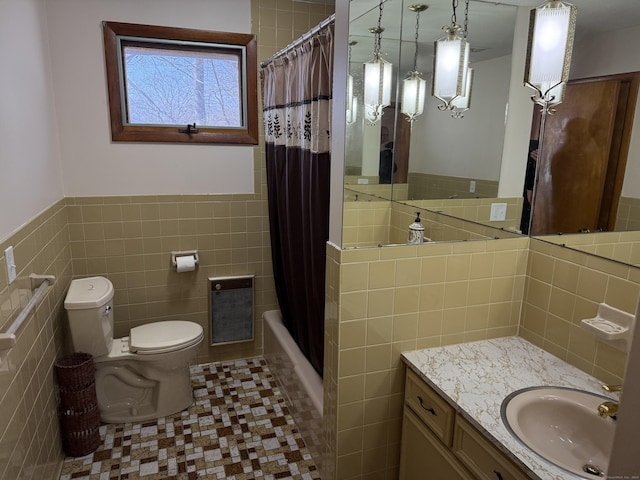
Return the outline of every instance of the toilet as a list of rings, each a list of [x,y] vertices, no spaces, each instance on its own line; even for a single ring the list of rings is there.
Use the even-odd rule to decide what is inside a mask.
[[[113,339],[114,311],[112,303],[114,292],[113,284],[105,277],[92,277],[72,280],[64,305],[67,312],[75,352],[91,353],[94,358],[97,398],[101,421],[108,423],[138,422],[167,416],[188,408],[194,402],[189,370],[190,363],[195,360],[199,346],[203,340],[203,328],[197,323],[185,321],[160,321],[132,328],[128,337]]]

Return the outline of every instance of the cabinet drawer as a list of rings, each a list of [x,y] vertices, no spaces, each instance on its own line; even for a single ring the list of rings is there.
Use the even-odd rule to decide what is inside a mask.
[[[407,373],[405,391],[405,404],[409,406],[416,414],[436,435],[446,446],[451,447],[453,435],[453,425],[455,417],[455,410],[446,402],[441,398],[439,394],[430,387],[419,377],[412,371],[408,368]]]
[[[455,429],[453,445],[454,455],[480,480],[531,480],[515,464],[485,438],[468,422],[462,417],[458,415],[455,421]]]
[[[451,452],[449,448],[445,447],[414,413],[411,409],[405,407],[403,424],[399,480],[422,480],[426,479],[441,480],[474,480],[462,465]]]

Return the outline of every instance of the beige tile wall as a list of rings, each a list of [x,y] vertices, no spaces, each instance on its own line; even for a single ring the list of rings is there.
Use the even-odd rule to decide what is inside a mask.
[[[449,241],[462,241],[492,238],[516,238],[519,236],[513,232],[499,229],[480,223],[472,223],[446,214],[442,214],[428,210],[422,210],[420,218],[425,228],[424,236],[436,242]],[[391,206],[390,243],[395,244],[406,243],[408,236],[408,227],[414,222],[418,209],[412,205],[394,202]]]
[[[74,277],[105,276],[113,282],[115,290],[114,311],[115,337],[125,336],[132,327],[151,322],[178,318],[199,323],[205,330],[205,338],[197,359],[199,363],[258,355],[262,353],[262,312],[277,307],[270,260],[267,205],[260,192],[253,195],[165,196],[132,196],[68,198],[69,231]],[[255,274],[254,321],[254,341],[213,347],[209,346],[209,277]],[[200,263],[198,271],[178,274],[171,267],[171,251],[198,250]],[[264,185],[257,181],[260,190]]]
[[[616,230],[635,231],[640,229],[640,199],[629,197],[621,197],[619,203],[616,220]]]
[[[345,171],[349,168],[345,166],[344,186],[353,186],[365,188],[375,188],[379,185],[379,176],[350,175]],[[384,193],[387,193],[387,198],[390,193],[391,189],[391,184],[381,185],[389,189]],[[372,187],[375,185],[376,187]]]
[[[429,210],[436,211],[459,218],[481,223],[492,226],[496,228],[511,229],[519,229],[521,220],[523,199],[522,197],[499,198],[491,197],[493,198],[453,199],[421,200],[413,200],[406,202],[412,205]],[[494,203],[507,203],[507,209],[505,221],[490,221],[491,205]]]
[[[516,334],[524,289],[529,239],[522,237],[513,239],[342,250],[330,246],[327,259],[327,316],[325,366],[325,409],[326,467],[335,463],[335,468],[323,472],[323,479],[370,478],[397,478],[403,385],[403,368],[399,357],[402,351]]]
[[[321,475],[324,480],[336,480],[337,450],[337,418],[338,396],[338,371],[340,348],[339,338],[340,324],[340,300],[341,278],[340,272],[342,249],[332,244],[328,244],[327,248],[325,302],[325,326],[323,378],[323,436],[324,448],[322,462],[323,468]],[[353,464],[359,476],[361,463]]]
[[[502,229],[516,232],[520,226],[523,200],[521,196],[514,198],[490,198],[419,200],[406,200],[400,202],[424,210],[428,210]],[[358,240],[358,236],[352,237],[353,233],[352,228],[358,226],[371,225],[370,220],[362,224],[359,217],[353,217],[363,213],[358,210],[383,209],[386,201],[384,195],[371,194],[371,189],[365,189],[358,186],[352,186],[345,188],[344,223],[346,232],[343,239],[343,246],[359,246],[374,245],[373,240]],[[507,211],[505,221],[490,221],[491,205],[494,203],[507,203]],[[382,227],[381,218],[377,218],[374,224]],[[376,206],[364,204],[365,202],[378,202]],[[391,206],[391,202],[385,204]],[[377,239],[382,237],[372,237]]]
[[[630,264],[636,266],[640,266],[640,231],[615,231],[613,232],[604,232],[564,235],[553,235],[538,237],[543,240],[557,244],[566,246],[614,260]]]
[[[398,445],[400,435],[402,395],[402,367],[398,357],[402,351],[514,334],[518,334],[606,383],[622,383],[627,355],[604,344],[579,327],[579,320],[595,316],[600,301],[628,312],[634,312],[640,291],[640,271],[636,268],[538,240],[523,238],[512,239],[342,250],[332,246],[327,255],[327,319],[325,367],[325,465],[335,467],[323,473],[325,479],[366,478],[397,479]]]
[[[13,480],[21,478],[56,479],[63,458],[61,446],[54,381],[54,362],[66,352],[68,336],[63,314],[63,300],[72,275],[71,254],[69,246],[65,201],[60,200],[0,243],[0,252],[13,245],[19,278],[8,286],[4,254],[0,258],[0,331],[5,331],[31,296],[28,277],[31,273],[56,275],[56,283],[17,332],[17,345],[7,352],[0,352],[0,480]]]
[[[361,199],[357,201],[344,202],[343,232],[343,248],[373,246],[395,244],[403,244],[407,242],[409,225],[414,222],[416,210],[421,211],[421,219],[425,229],[425,236],[436,242],[447,241],[462,241],[487,238],[510,238],[518,236],[513,232],[499,229],[480,223],[470,223],[450,215],[437,213],[431,210],[427,210],[408,204],[381,200]]]
[[[345,200],[357,194],[361,197],[372,196],[379,200],[386,200],[391,199],[399,201],[406,201],[408,197],[408,184],[377,184],[378,177],[345,177]],[[358,184],[357,179],[366,179],[364,180],[375,179],[368,184]]]
[[[377,200],[370,201],[362,200],[357,201],[345,202],[343,208],[343,247],[347,247],[385,245],[390,243],[390,235],[391,201]]]
[[[596,340],[594,336],[580,327],[580,320],[595,317],[600,301],[624,311],[634,314],[640,290],[640,272],[637,268],[614,262],[543,241],[531,239],[530,258],[527,271],[528,277],[520,330],[521,336],[571,364],[607,383],[622,383],[625,374],[626,354]]]
[[[443,176],[444,175],[434,175],[410,172],[408,178],[408,199],[415,199],[463,198],[473,198],[477,197],[486,198],[497,197],[498,189],[498,181],[494,181],[471,178]],[[470,193],[470,181],[476,181],[475,191]]]
[[[396,465],[401,388],[398,359],[399,351],[513,333],[515,327],[510,323],[522,292],[521,262],[524,254],[518,239],[493,242],[470,242],[342,251],[331,247],[328,256],[326,387],[326,442],[330,460],[339,467],[336,472],[328,463],[326,479],[334,473],[341,479],[358,470],[373,476],[384,452],[383,474],[393,479]],[[71,274],[71,256],[73,251],[73,267],[83,274],[113,272],[117,278],[134,281],[126,295],[129,324],[139,321],[139,307],[161,312],[167,305],[152,298],[164,289],[177,295],[188,295],[174,284],[133,286],[144,279],[171,278],[164,252],[155,252],[158,243],[181,248],[204,245],[203,268],[212,268],[214,273],[235,274],[265,254],[246,231],[226,227],[232,223],[258,225],[259,209],[254,199],[234,197],[146,197],[71,199],[58,203],[2,243],[2,249],[13,244],[22,277],[31,271],[57,274],[59,282],[36,317],[22,331],[17,349],[2,360],[8,371],[1,373],[0,455],[7,460],[3,478],[17,478],[21,469],[30,473],[50,471],[60,458],[52,369],[53,360],[63,353],[65,326],[62,302]],[[623,374],[624,356],[586,337],[572,325],[580,311],[592,316],[600,300],[630,311],[638,294],[636,270],[533,240],[522,335],[606,381],[619,381]],[[15,300],[20,282],[9,288],[2,271],[0,282],[2,325],[15,313]],[[237,251],[230,244],[232,237],[247,237],[246,245]],[[222,261],[218,266],[207,265],[211,257]],[[117,272],[122,263],[131,267],[131,271]],[[135,298],[147,298],[146,307],[141,307]],[[159,231],[168,235],[159,237],[150,234]]]
[[[343,202],[370,201],[387,201],[387,198],[376,195],[372,195],[368,193],[363,193],[357,189],[345,188]]]
[[[334,6],[316,3],[300,2],[289,0],[252,0],[252,32],[258,35],[258,57],[259,61],[265,60],[320,23],[334,12]]]

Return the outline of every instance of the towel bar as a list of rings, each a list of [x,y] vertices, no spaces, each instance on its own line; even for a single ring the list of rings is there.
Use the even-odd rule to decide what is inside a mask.
[[[55,283],[55,276],[51,275],[42,275],[30,274],[31,287],[33,294],[25,306],[7,330],[6,332],[0,333],[0,351],[7,350],[16,345],[17,340],[15,335],[17,331],[27,318],[35,307],[44,297],[48,291],[49,287]]]

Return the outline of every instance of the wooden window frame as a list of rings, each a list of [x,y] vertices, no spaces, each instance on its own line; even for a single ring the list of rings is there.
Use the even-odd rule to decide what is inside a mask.
[[[103,22],[103,28],[111,133],[112,142],[167,142],[190,143],[245,144],[258,145],[257,78],[257,49],[255,36],[250,34],[219,32],[191,29],[112,22]],[[196,126],[198,133],[186,132],[187,124],[182,127],[128,124],[124,123],[123,100],[124,93],[121,87],[118,45],[118,36],[137,37],[145,39],[171,40],[217,44],[243,47],[245,52],[244,75],[243,107],[247,124],[239,128],[209,127]]]

